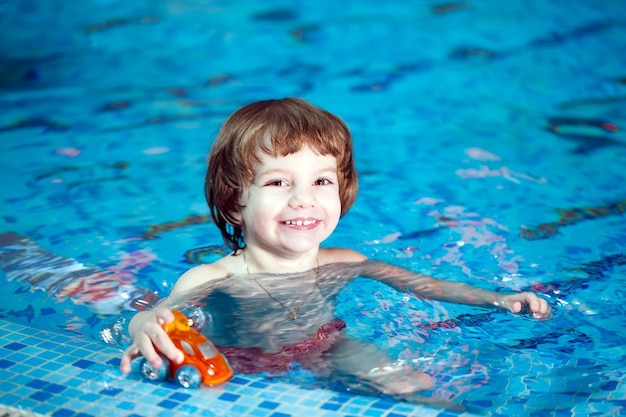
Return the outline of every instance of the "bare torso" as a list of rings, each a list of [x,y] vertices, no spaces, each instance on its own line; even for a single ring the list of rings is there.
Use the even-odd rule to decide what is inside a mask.
[[[193,290],[172,298],[168,304],[173,308],[185,310],[193,306],[200,307],[204,312],[206,319],[202,332],[219,346],[258,347],[267,352],[275,352],[286,346],[311,338],[321,326],[335,318],[336,298],[342,288],[355,277],[351,274],[342,273],[333,266],[323,266],[303,273],[282,274],[229,275],[220,279],[209,281]]]

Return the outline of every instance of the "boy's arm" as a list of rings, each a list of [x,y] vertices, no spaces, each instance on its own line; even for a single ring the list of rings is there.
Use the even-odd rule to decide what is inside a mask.
[[[162,360],[156,350],[155,346],[168,358],[176,363],[180,363],[184,358],[183,353],[178,350],[162,327],[166,323],[172,322],[175,318],[171,311],[172,303],[176,296],[190,291],[194,288],[223,278],[224,271],[220,268],[216,268],[213,263],[194,267],[182,275],[174,286],[169,298],[164,299],[151,310],[139,312],[130,321],[128,330],[133,342],[124,352],[121,359],[120,368],[123,373],[131,372],[131,360],[138,356],[142,356],[155,368],[162,366]]]
[[[464,283],[437,279],[399,267],[377,261],[365,261],[360,264],[359,276],[372,278],[387,284],[400,291],[413,293],[418,296],[430,299],[483,307],[501,308],[516,313],[526,311],[532,314],[536,319],[548,319],[551,315],[551,308],[545,300],[530,292],[526,292],[511,294],[502,294],[478,288]]]

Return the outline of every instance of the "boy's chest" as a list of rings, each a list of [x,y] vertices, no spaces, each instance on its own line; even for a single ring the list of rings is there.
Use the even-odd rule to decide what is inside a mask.
[[[218,345],[244,347],[260,347],[267,351],[278,350],[282,347],[310,338],[320,327],[334,318],[334,302],[323,295],[317,288],[308,293],[281,291],[272,292],[250,286],[244,286],[233,292],[216,291],[207,298],[204,308],[208,320],[202,332]]]

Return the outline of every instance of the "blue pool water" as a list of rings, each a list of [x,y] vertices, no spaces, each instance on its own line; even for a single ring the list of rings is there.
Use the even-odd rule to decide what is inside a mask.
[[[626,415],[625,351],[626,253],[626,10],[623,1],[553,0],[447,2],[280,2],[177,0],[53,2],[34,1],[0,2],[0,202],[0,233],[15,232],[40,249],[103,273],[106,278],[54,287],[15,273],[3,256],[0,303],[0,406],[54,416],[102,415],[349,416],[468,415],[519,416],[523,415],[594,416]],[[147,384],[134,375],[123,377],[117,369],[119,350],[102,342],[100,333],[131,305],[133,294],[167,296],[178,275],[195,263],[211,261],[223,253],[220,234],[208,221],[203,189],[206,154],[221,123],[233,110],[253,100],[298,95],[341,116],[353,131],[360,184],[358,200],[327,244],[354,248],[370,256],[442,278],[458,280],[497,291],[535,290],[553,305],[555,316],[546,322],[475,308],[417,300],[362,279],[345,289],[339,311],[352,334],[390,349],[399,359],[419,359],[438,385],[424,395],[466,406],[465,413],[337,392],[298,374],[286,379],[239,375],[221,388],[190,391],[168,384]],[[35,263],[26,269],[42,274],[45,265]]]

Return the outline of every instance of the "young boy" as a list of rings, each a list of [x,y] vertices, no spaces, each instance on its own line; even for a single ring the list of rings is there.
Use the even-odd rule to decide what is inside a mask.
[[[384,350],[347,337],[342,330],[346,324],[333,316],[337,293],[355,277],[368,277],[424,298],[530,313],[537,319],[550,318],[551,310],[546,301],[531,293],[499,294],[460,283],[440,280],[381,262],[371,261],[352,249],[319,247],[330,235],[356,198],[357,180],[351,135],[345,124],[337,117],[300,99],[258,101],[243,107],[230,116],[221,129],[210,153],[205,185],[206,196],[214,220],[232,253],[213,263],[197,266],[183,274],[173,288],[170,298],[150,310],[135,314],[128,328],[134,343],[122,355],[121,372],[129,373],[131,360],[142,354],[153,367],[160,367],[161,360],[154,346],[170,359],[179,363],[183,357],[161,328],[162,323],[174,320],[171,311],[184,295],[203,292],[208,297],[202,302],[210,319],[203,332],[220,347],[236,370],[243,372],[276,372],[288,369],[295,362],[326,378],[356,377],[362,387],[395,396],[404,396],[433,387],[432,379],[416,367],[391,359]]]

